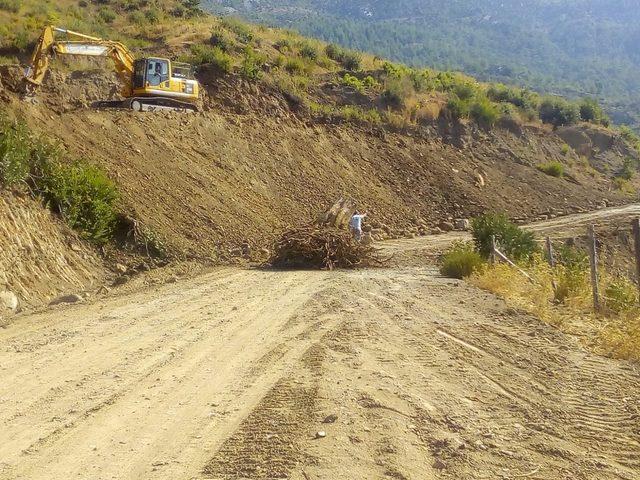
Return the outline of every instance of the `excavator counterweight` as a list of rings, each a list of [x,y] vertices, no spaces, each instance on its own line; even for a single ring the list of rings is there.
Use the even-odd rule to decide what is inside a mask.
[[[95,106],[102,108],[129,108],[140,111],[163,110],[184,110],[197,111],[196,103],[199,97],[199,82],[194,78],[192,67],[187,64],[172,62],[168,59],[152,57],[137,60],[124,44],[87,35],[61,28],[48,26],[43,31],[32,55],[31,62],[25,73],[25,84],[28,93],[33,93],[42,84],[53,54],[106,57],[111,59],[122,86],[123,101],[107,101],[97,102]],[[56,40],[56,34],[66,35],[66,40]]]

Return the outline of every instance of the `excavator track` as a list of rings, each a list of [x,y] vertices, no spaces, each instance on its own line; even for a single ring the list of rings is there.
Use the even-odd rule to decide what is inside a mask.
[[[198,108],[194,104],[173,99],[161,97],[133,97],[120,101],[103,101],[95,102],[92,107],[102,109],[128,109],[136,111],[142,111],[146,112],[155,111],[170,111],[193,112],[197,112]]]

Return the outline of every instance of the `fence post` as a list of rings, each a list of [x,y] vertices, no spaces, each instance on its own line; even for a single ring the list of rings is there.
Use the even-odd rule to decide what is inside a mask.
[[[593,295],[594,308],[596,312],[600,312],[600,299],[598,279],[597,251],[597,247],[595,229],[592,224],[588,229],[588,237],[590,260],[591,279]]]
[[[636,278],[638,283],[638,287],[640,291],[640,219],[636,219],[632,221],[632,222],[635,245],[636,272]]]
[[[550,237],[546,236],[546,246],[547,256],[549,264],[551,267],[555,267],[555,261],[552,243]]]
[[[497,260],[496,255],[497,246],[496,242],[495,235],[491,235],[491,251],[490,260],[491,264],[495,264]]]

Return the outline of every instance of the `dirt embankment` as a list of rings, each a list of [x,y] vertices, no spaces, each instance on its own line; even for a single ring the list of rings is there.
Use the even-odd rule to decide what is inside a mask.
[[[630,199],[611,190],[610,179],[593,170],[586,171],[576,161],[577,154],[563,152],[564,140],[541,127],[497,128],[488,132],[469,125],[436,124],[398,133],[378,127],[318,123],[269,87],[248,84],[232,77],[222,79],[210,72],[201,78],[207,92],[201,113],[194,114],[97,111],[85,107],[100,94],[107,98],[115,92],[111,79],[103,73],[90,71],[66,75],[56,72],[48,78],[35,104],[20,102],[16,96],[9,98],[10,109],[19,112],[33,128],[58,139],[73,157],[83,157],[102,166],[123,190],[126,209],[154,230],[172,250],[194,257],[211,257],[224,260],[245,240],[255,249],[269,245],[274,235],[285,226],[308,220],[341,195],[354,196],[360,208],[369,212],[375,237],[410,236],[431,231],[443,221],[476,215],[488,210],[507,211],[512,217],[533,218],[592,209],[607,203],[623,203]],[[534,169],[537,164],[555,159],[564,162],[570,175],[564,179],[549,177]],[[610,150],[613,159],[622,162],[622,153]]]
[[[61,294],[78,293],[90,288],[94,288],[104,280],[102,263],[93,250],[84,246],[82,241],[59,220],[46,209],[33,200],[0,191],[0,263],[0,292],[4,292],[4,299],[14,298],[18,301],[17,309],[36,306]],[[0,324],[3,316],[9,314],[7,306],[0,302]]]

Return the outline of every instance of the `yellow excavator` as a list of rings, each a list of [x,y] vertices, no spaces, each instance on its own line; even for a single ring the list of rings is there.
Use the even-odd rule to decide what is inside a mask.
[[[43,81],[53,54],[89,56],[110,58],[114,64],[115,70],[122,84],[122,96],[126,99],[121,101],[98,101],[94,106],[101,108],[127,108],[139,111],[167,110],[196,111],[200,85],[195,78],[192,66],[184,63],[172,62],[168,59],[152,57],[137,60],[123,43],[93,37],[54,26],[47,26],[43,31],[32,55],[31,62],[25,73],[25,83],[27,92],[33,94],[35,90]],[[66,34],[66,40],[56,40],[56,34]]]

